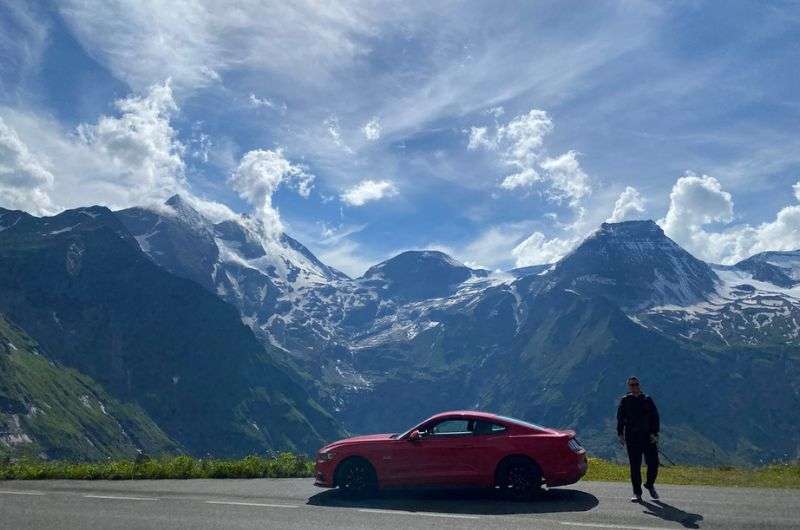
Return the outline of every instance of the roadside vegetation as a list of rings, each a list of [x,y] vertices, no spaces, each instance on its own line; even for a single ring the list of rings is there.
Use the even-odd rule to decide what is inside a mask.
[[[153,458],[138,462],[129,460],[110,460],[86,463],[26,459],[10,462],[0,461],[0,480],[30,480],[53,479],[98,480],[173,479],[279,478],[313,477],[313,460],[290,453],[281,453],[275,456],[269,457],[255,455],[233,460],[217,459],[202,459],[185,456]],[[800,461],[789,464],[778,464],[755,468],[676,466],[661,466],[658,482],[664,484],[746,487],[800,488]],[[589,471],[583,480],[596,481],[629,481],[627,466],[596,458],[590,458]]]
[[[273,457],[251,456],[234,460],[193,458],[188,456],[164,457],[149,459],[139,462],[128,460],[110,460],[86,463],[33,460],[25,459],[14,462],[0,463],[0,479],[35,480],[50,479],[100,480],[165,479],[183,479],[268,478],[313,477],[313,461],[305,457],[287,453],[281,453]]]
[[[679,466],[663,465],[659,468],[658,483],[681,485],[706,485],[734,487],[800,488],[800,461],[786,464],[776,464],[754,468]],[[629,481],[628,466],[596,458],[589,458],[589,470],[583,480],[606,481]]]

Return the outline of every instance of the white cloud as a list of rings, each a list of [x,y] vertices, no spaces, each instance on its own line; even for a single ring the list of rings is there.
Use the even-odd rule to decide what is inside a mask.
[[[120,117],[102,116],[95,125],[82,125],[77,128],[81,142],[107,157],[108,162],[112,165],[115,184],[130,186],[140,191],[132,191],[131,195],[141,195],[143,199],[168,196],[176,190],[185,187],[184,175],[185,167],[182,157],[184,146],[177,140],[175,131],[170,124],[170,118],[178,109],[168,83],[151,87],[147,95],[142,97],[133,96],[116,101],[115,105],[121,113]]]
[[[468,149],[471,150],[475,150],[482,147],[492,151],[497,148],[497,140],[489,137],[487,127],[476,127],[474,126],[470,128],[469,134]]]
[[[592,192],[588,176],[582,169],[577,159],[578,152],[569,151],[555,158],[546,158],[539,164],[547,173],[550,183],[547,193],[550,197],[558,201],[567,200],[571,207],[578,208],[581,200]]]
[[[721,184],[715,178],[705,175],[698,177],[692,173],[678,179],[672,189],[669,209],[665,217],[659,221],[666,234],[698,257],[707,261],[728,264],[734,263],[756,253],[771,250],[791,250],[800,249],[800,204],[789,205],[778,211],[774,220],[754,226],[748,224],[732,226],[716,231],[709,231],[706,226],[713,223],[730,223],[734,218],[734,203],[730,194],[722,189]],[[793,186],[795,199],[800,201],[800,181]]]
[[[380,138],[382,129],[380,121],[377,117],[374,117],[364,125],[362,129],[366,139],[370,141],[374,141]]]
[[[308,173],[304,166],[293,164],[284,157],[282,149],[272,150],[259,150],[248,151],[242,158],[238,166],[229,178],[229,182],[233,189],[254,207],[257,219],[261,222],[264,235],[271,238],[275,237],[284,230],[277,210],[273,207],[272,196],[282,183],[297,183],[298,191],[304,196],[308,196],[313,182],[314,176]]]
[[[731,195],[723,190],[718,180],[706,175],[699,176],[690,173],[685,176],[678,178],[671,191],[669,208],[665,218],[659,222],[667,234],[692,252],[705,251],[696,245],[696,240],[702,231],[702,226],[714,222],[730,222],[733,217],[733,201]]]
[[[352,149],[343,141],[340,128],[338,117],[334,116],[331,116],[324,121],[324,125],[334,144],[338,147],[349,153],[352,153]]]
[[[265,107],[270,109],[275,110],[283,114],[287,111],[287,105],[284,103],[278,104],[269,98],[265,97],[259,97],[252,93],[251,93],[248,98],[250,105],[257,108],[261,107]]]
[[[492,116],[497,119],[504,115],[505,111],[503,106],[497,106],[487,109],[486,113]]]
[[[523,169],[517,173],[514,173],[506,176],[500,184],[500,187],[509,190],[513,190],[519,188],[531,187],[533,184],[542,180],[541,175],[534,169],[529,167]]]
[[[51,119],[0,107],[7,137],[15,136],[25,147],[27,156],[52,176],[48,185],[39,187],[41,201],[49,201],[52,211],[89,204],[102,204],[114,208],[160,202],[172,194],[186,191],[185,166],[182,156],[186,150],[169,122],[177,109],[169,83],[152,86],[144,95],[134,95],[115,101],[116,115],[102,115],[95,124],[81,124],[73,131],[65,131]],[[34,212],[43,210],[32,202],[25,209]]]
[[[509,143],[507,155],[507,163],[523,168],[529,167],[539,160],[541,154],[539,149],[543,146],[544,137],[552,131],[553,124],[546,112],[538,109],[532,109],[526,114],[520,115],[511,120],[508,124],[499,128],[497,137],[505,140]]]
[[[576,151],[571,150],[557,157],[547,157],[543,149],[544,139],[553,129],[553,124],[546,112],[538,109],[531,109],[528,113],[517,116],[504,125],[497,125],[494,136],[487,127],[470,127],[467,149],[472,150],[482,148],[492,151],[500,151],[503,162],[515,171],[505,176],[499,185],[502,189],[511,190],[531,188],[536,184],[541,183],[545,184],[544,195],[555,202],[565,201],[576,211],[580,210],[582,200],[592,192],[590,178],[581,168]],[[494,112],[495,117],[499,117],[502,113]]]
[[[564,238],[557,238],[547,239],[543,233],[539,232],[535,232],[526,239],[520,243],[512,250],[512,254],[515,258],[517,267],[552,263],[558,260],[579,244],[582,238],[578,237]]]
[[[321,82],[337,67],[348,64],[366,52],[360,41],[374,34],[376,21],[384,10],[377,8],[349,9],[338,2],[320,4],[310,1],[266,3],[258,0],[241,0],[233,4],[211,0],[118,0],[114,2],[99,0],[67,0],[59,4],[61,15],[85,49],[118,77],[139,88],[171,75],[179,88],[192,87],[213,83],[227,70],[244,67],[289,76],[299,82]]]
[[[347,204],[353,206],[362,206],[368,202],[394,196],[398,194],[398,190],[393,182],[386,180],[376,181],[367,179],[348,189],[340,195],[340,199]]]
[[[20,209],[29,211],[38,215],[52,213],[52,203],[48,194],[54,182],[54,177],[30,151],[14,130],[8,126],[0,116],[0,201],[3,205],[12,209]]]
[[[517,245],[524,234],[519,227],[506,226],[491,227],[480,234],[477,238],[455,253],[456,257],[463,258],[465,263],[474,268],[484,268],[495,269],[507,263],[510,251]]]
[[[640,216],[645,210],[645,201],[641,194],[633,187],[627,186],[625,190],[621,193],[615,203],[614,209],[607,221],[613,223],[619,222]]]

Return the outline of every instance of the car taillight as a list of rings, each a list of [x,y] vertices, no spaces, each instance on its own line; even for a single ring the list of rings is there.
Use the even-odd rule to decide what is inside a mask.
[[[580,444],[575,438],[571,438],[568,443],[568,447],[574,452],[576,453],[580,453],[584,451],[584,449]]]

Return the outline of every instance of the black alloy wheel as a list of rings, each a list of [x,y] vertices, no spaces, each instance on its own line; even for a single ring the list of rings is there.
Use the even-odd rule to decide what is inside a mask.
[[[505,471],[505,475],[502,488],[509,498],[516,500],[530,500],[537,493],[541,491],[541,475],[537,467],[531,463],[519,461],[509,463]]]
[[[377,489],[377,482],[374,471],[368,462],[360,460],[348,460],[343,463],[341,467],[337,472],[337,484],[344,495],[353,498],[362,498],[367,497],[375,493]]]

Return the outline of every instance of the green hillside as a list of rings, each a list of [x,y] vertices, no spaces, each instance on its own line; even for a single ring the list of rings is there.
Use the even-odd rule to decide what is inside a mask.
[[[48,360],[40,354],[37,344],[21,330],[0,315],[0,456],[17,456],[34,455],[48,458],[89,459],[131,457],[139,447],[147,452],[170,453],[179,452],[179,448],[137,405],[123,404],[111,397],[89,377]]]

